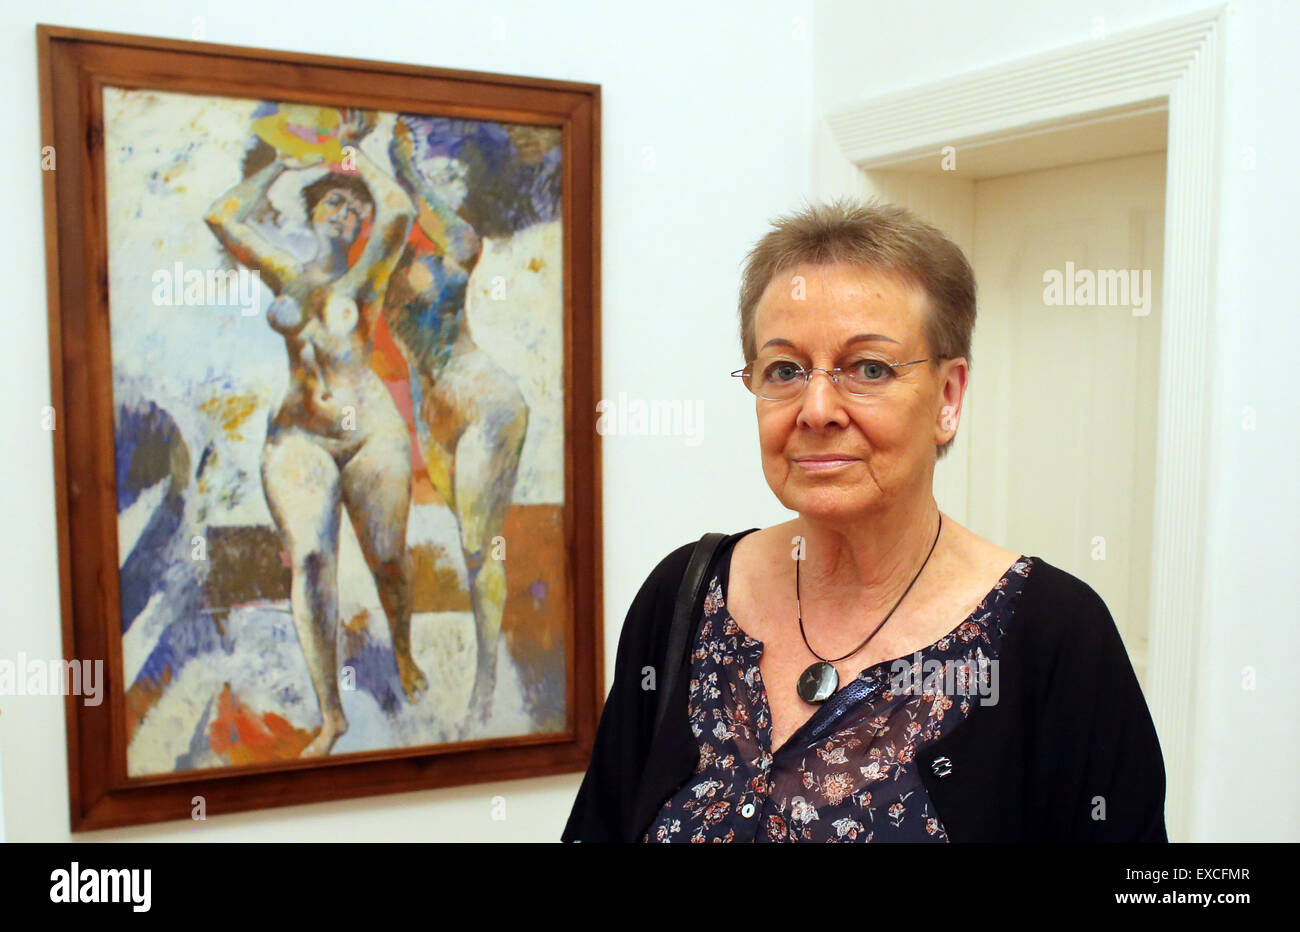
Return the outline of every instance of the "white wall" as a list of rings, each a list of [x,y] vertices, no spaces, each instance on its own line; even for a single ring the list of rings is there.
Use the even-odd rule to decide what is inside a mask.
[[[1300,304],[1295,283],[1295,213],[1300,196],[1293,155],[1300,147],[1293,90],[1298,76],[1294,48],[1300,33],[1300,4],[1271,0],[1240,0],[1229,5],[1225,42],[1224,125],[1220,162],[1221,206],[1219,223],[1205,235],[1217,238],[1220,249],[1213,370],[1187,376],[1213,379],[1208,586],[1196,716],[1197,757],[1190,832],[1187,841],[1300,840],[1300,805],[1295,792],[1300,743],[1290,662],[1300,654],[1300,612],[1295,594],[1296,568],[1300,563],[1300,495],[1296,481],[1297,358],[1300,341]],[[821,111],[835,110],[860,99],[945,78],[1092,38],[1098,16],[1106,33],[1114,33],[1205,8],[1204,0],[997,0],[993,2],[851,3],[818,0],[815,23],[816,96]],[[841,183],[843,169],[822,146],[816,177],[831,187]],[[1243,408],[1255,409],[1256,429],[1243,430]],[[1254,150],[1255,168],[1246,167],[1247,148]]]
[[[371,4],[234,0],[224,2],[96,4],[45,0],[38,21],[52,24],[187,39],[199,15],[212,42],[600,83],[603,90],[603,396],[704,401],[703,442],[691,447],[683,438],[604,438],[606,683],[625,610],[649,570],[668,551],[708,530],[731,531],[784,519],[758,468],[752,401],[725,373],[740,364],[734,311],[739,261],[772,216],[793,207],[811,186],[812,76],[811,3],[785,0],[731,5],[670,0],[645,7],[591,0],[557,3],[497,2],[484,6],[399,0]],[[0,11],[4,77],[0,89],[15,169],[0,265],[9,293],[0,389],[14,420],[0,467],[0,589],[7,597],[0,619],[0,658],[61,656],[51,444],[39,421],[49,390],[34,17],[15,4]],[[88,840],[557,840],[582,775],[573,774],[215,817],[202,824],[178,823],[77,835]],[[69,839],[63,700],[0,697],[1,835],[16,841]],[[507,819],[491,820],[491,799],[505,795]],[[496,16],[504,27],[504,39],[493,38]]]
[[[86,4],[46,0],[41,22],[189,39],[194,16],[203,16],[210,41],[594,82],[604,86],[603,395],[704,401],[704,442],[690,447],[680,438],[604,438],[607,683],[622,615],[649,568],[667,551],[707,530],[734,530],[784,520],[759,471],[752,405],[724,374],[738,364],[734,310],[739,260],[770,217],[795,205],[811,188],[816,113],[866,96],[961,73],[1091,37],[1098,16],[1110,33],[1202,8],[1189,0],[1056,0],[1052,2],[874,2],[660,3],[641,12],[608,2],[501,2],[466,13],[463,4],[387,2],[367,8],[364,29],[355,4],[253,2]],[[1201,739],[1192,840],[1298,840],[1300,821],[1294,787],[1300,744],[1288,667],[1298,648],[1294,588],[1300,503],[1295,479],[1296,347],[1300,342],[1291,248],[1299,182],[1290,163],[1300,144],[1292,96],[1300,5],[1250,0],[1232,4],[1227,41],[1221,223],[1218,308],[1213,432],[1209,604],[1197,729]],[[7,78],[0,89],[17,167],[0,264],[11,291],[0,390],[15,421],[0,466],[0,588],[8,597],[0,619],[0,657],[61,655],[51,453],[38,413],[49,397],[33,16],[7,6],[0,12]],[[557,838],[580,779],[577,774],[209,818],[205,825],[178,823],[77,836],[89,839],[542,839]],[[0,697],[2,828],[10,841],[69,838],[62,701]],[[507,798],[507,820],[490,820],[490,799]],[[1247,404],[1257,411],[1257,429],[1243,432],[1240,413]],[[1247,666],[1259,676],[1254,692],[1240,686]],[[493,16],[504,17],[505,40],[492,39]],[[1256,169],[1241,167],[1247,146],[1255,151]]]

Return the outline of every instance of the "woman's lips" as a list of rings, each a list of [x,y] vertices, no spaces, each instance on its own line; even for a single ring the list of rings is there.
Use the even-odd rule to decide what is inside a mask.
[[[817,457],[796,459],[796,463],[805,469],[811,471],[825,471],[843,467],[859,461],[855,458],[843,457]]]

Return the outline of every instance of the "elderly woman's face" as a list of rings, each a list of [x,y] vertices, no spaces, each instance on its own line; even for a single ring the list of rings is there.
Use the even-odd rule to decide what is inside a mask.
[[[784,401],[756,400],[763,469],[769,486],[784,506],[805,516],[835,519],[866,513],[894,499],[929,490],[936,444],[952,434],[942,428],[943,386],[928,362],[899,368],[877,393],[853,397],[842,392],[824,372],[815,372],[802,394]],[[923,293],[895,278],[846,265],[801,266],[778,274],[769,284],[755,311],[756,343],[759,361],[779,357],[801,365],[829,369],[871,356],[904,363],[931,355],[922,331]],[[858,370],[877,381],[886,370],[868,364]],[[815,461],[809,457],[840,456],[840,461]],[[756,388],[761,363],[754,366]],[[861,335],[875,335],[871,340],[854,340]]]

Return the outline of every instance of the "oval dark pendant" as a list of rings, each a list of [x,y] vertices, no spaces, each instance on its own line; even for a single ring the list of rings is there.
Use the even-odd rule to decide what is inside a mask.
[[[804,701],[811,703],[818,703],[823,702],[836,692],[838,685],[838,675],[833,665],[822,661],[818,661],[807,668],[802,674],[797,682],[797,692]]]

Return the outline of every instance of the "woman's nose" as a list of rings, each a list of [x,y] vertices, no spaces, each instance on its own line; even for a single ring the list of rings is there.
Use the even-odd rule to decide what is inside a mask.
[[[806,419],[812,426],[820,426],[832,419],[838,420],[837,415],[844,416],[843,401],[838,386],[830,373],[822,369],[811,369],[801,399],[801,417]]]

